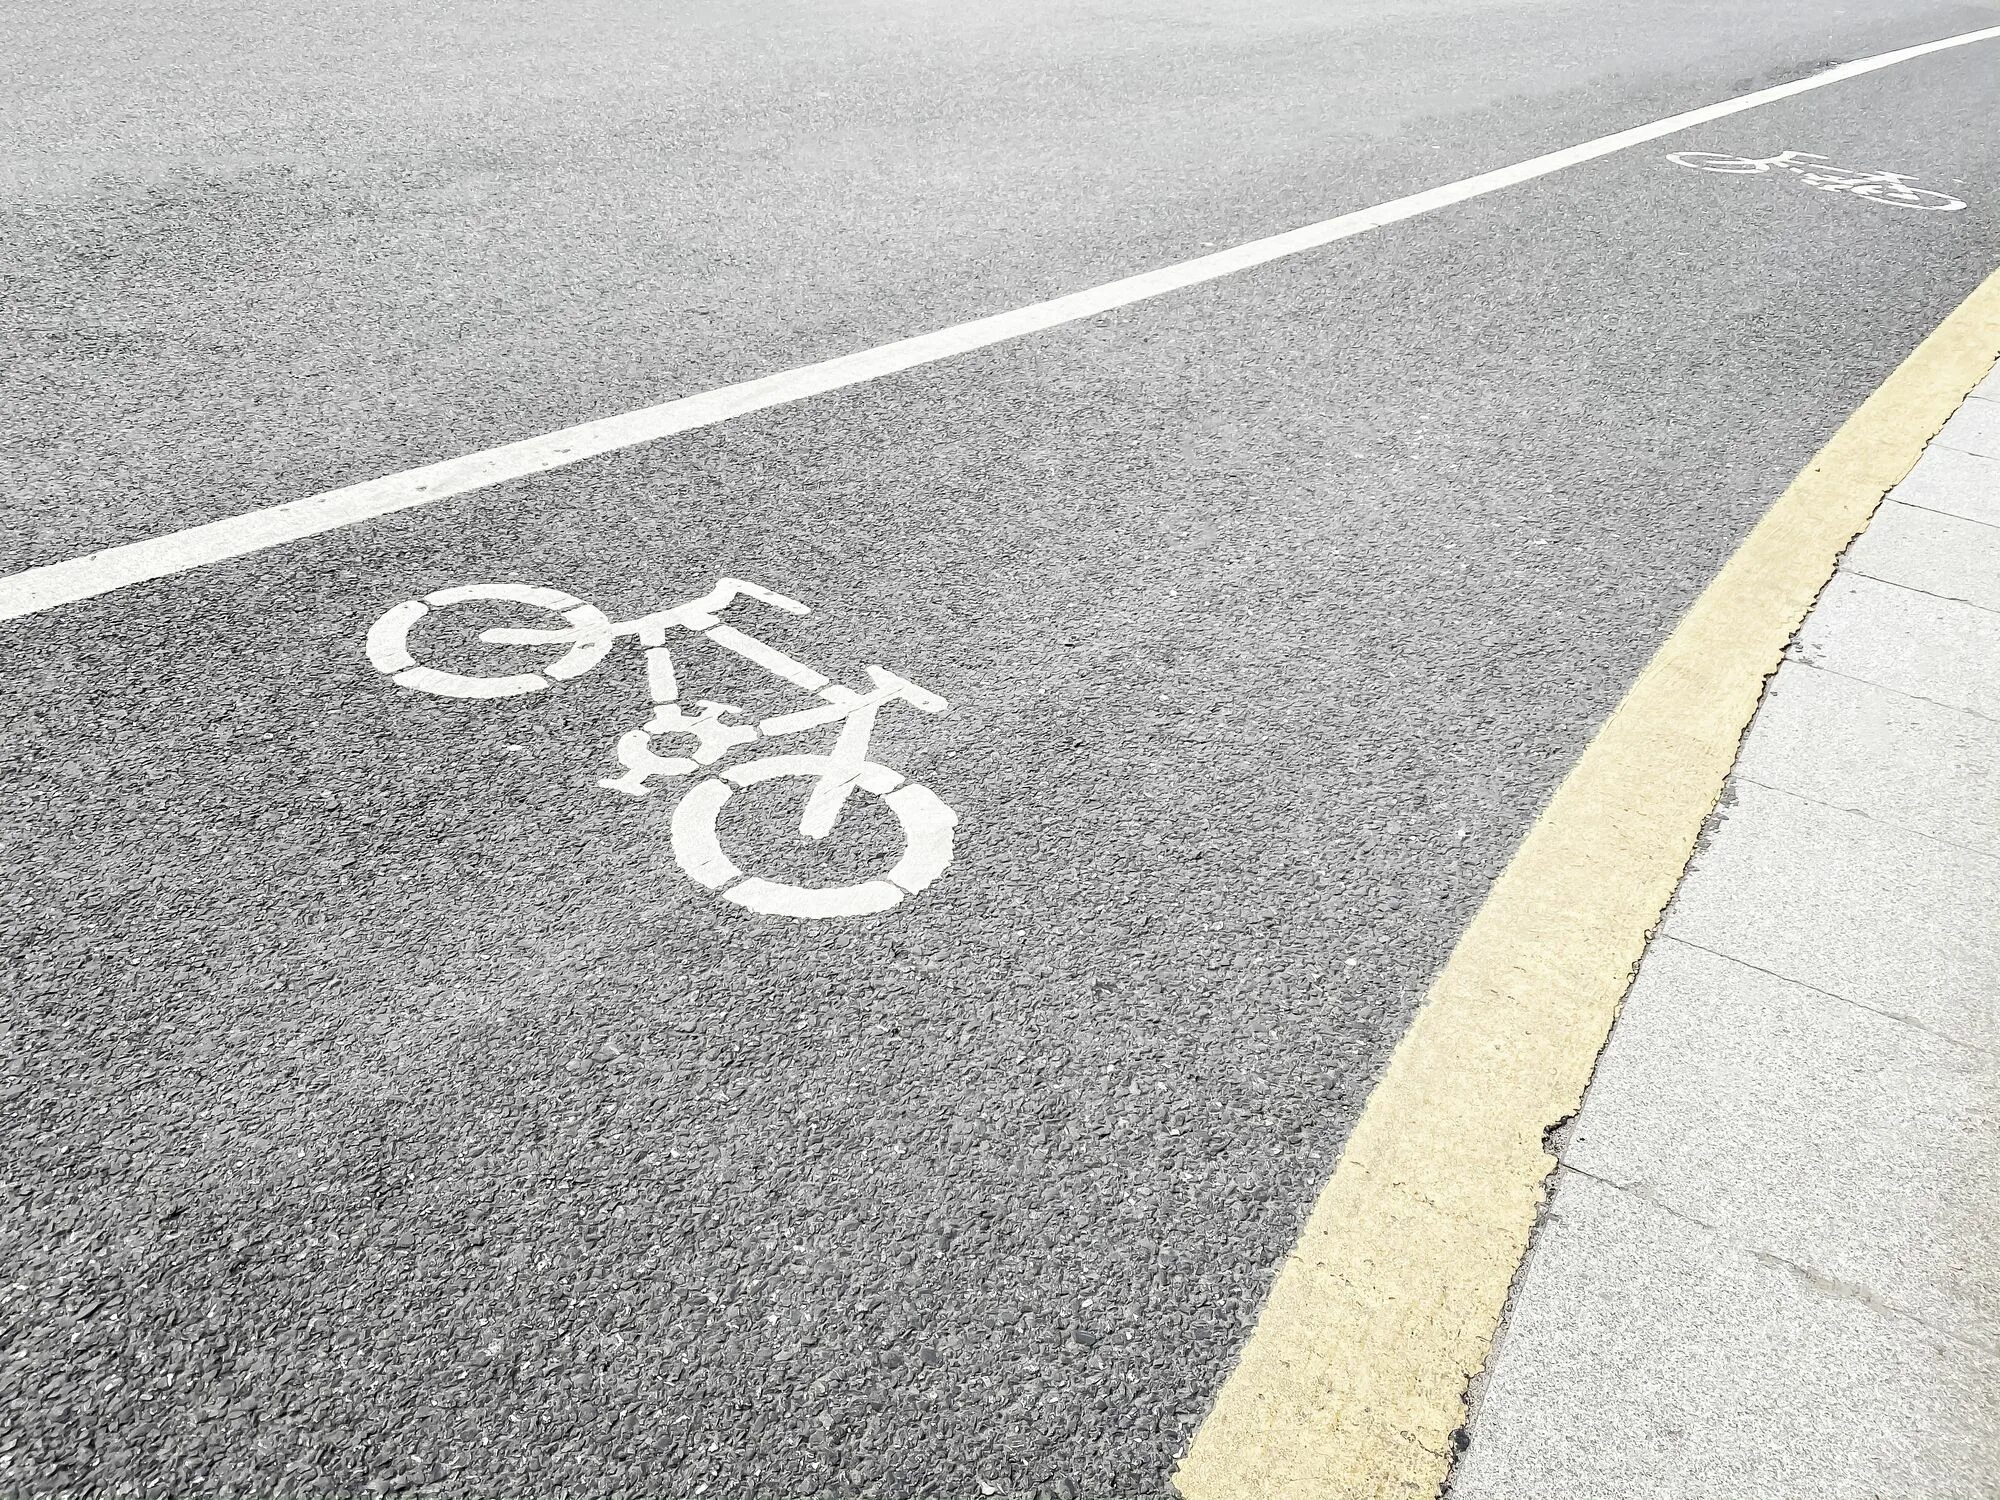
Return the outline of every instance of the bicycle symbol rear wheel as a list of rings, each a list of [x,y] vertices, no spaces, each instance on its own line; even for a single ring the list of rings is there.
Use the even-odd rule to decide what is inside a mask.
[[[675,857],[684,873],[725,900],[764,914],[801,918],[825,918],[881,912],[923,889],[940,875],[951,860],[956,816],[928,787],[905,781],[900,773],[876,763],[862,763],[854,784],[857,791],[880,797],[898,819],[905,844],[903,855],[885,875],[851,885],[813,888],[747,876],[721,848],[716,824],[723,807],[739,789],[790,776],[818,781],[832,771],[836,762],[824,755],[767,756],[742,763],[696,784],[675,808],[670,829]]]
[[[1721,153],[1690,151],[1669,154],[1667,159],[1681,165],[1705,171],[1732,173],[1761,173],[1769,170],[1769,162]]]
[[[444,696],[485,699],[523,695],[581,675],[600,663],[613,644],[610,621],[600,610],[558,590],[498,582],[447,588],[391,608],[375,621],[367,636],[366,649],[372,665],[404,688]],[[604,629],[602,639],[573,643],[539,672],[483,677],[446,672],[417,663],[408,642],[412,628],[433,610],[473,602],[503,602],[548,610],[559,614],[572,629]]]

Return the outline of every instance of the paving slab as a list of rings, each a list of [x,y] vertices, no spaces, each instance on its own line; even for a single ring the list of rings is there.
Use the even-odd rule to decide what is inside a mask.
[[[1717,1229],[1737,1246],[1773,1255],[1954,1336],[2000,1352],[2000,1285],[1981,1251],[2000,1215],[2000,1058],[1670,938],[1656,944],[1632,990],[1562,1160]]]
[[[2000,721],[2000,678],[1990,667],[2000,656],[2000,614],[1956,600],[1943,599],[1844,571],[1831,582],[1789,653],[1810,664]]]
[[[1564,1169],[1484,1381],[1471,1439],[1448,1490],[1450,1500],[1814,1500],[1989,1500],[2000,1459],[2000,1358],[1892,1314],[1780,1260],[1737,1247],[1703,1225],[1590,1176]]]
[[[1891,495],[1898,502],[1993,525],[2000,525],[2000,459],[1955,450],[1933,444]]]
[[[1989,854],[2000,855],[2000,724],[1875,684],[1787,660],[1772,679],[1738,761],[1737,775],[1761,784]]]
[[[2000,527],[1891,501],[1882,507],[1863,536],[1853,544],[1843,565],[1846,571],[1992,610],[2000,610]]]
[[[2000,400],[1988,400],[1975,396],[1967,400],[1939,432],[1935,441],[1938,445],[1990,457],[2000,457]]]
[[[1662,932],[1874,1009],[1909,1018],[1954,1041],[1990,1049],[2000,1046],[2000,1019],[1989,1002],[2000,967],[2000,861],[1857,814],[1748,782],[1738,782],[1705,847],[1699,880],[1685,881],[1661,927]]]

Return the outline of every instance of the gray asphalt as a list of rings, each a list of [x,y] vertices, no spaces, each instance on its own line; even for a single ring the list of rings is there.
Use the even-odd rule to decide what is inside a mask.
[[[1928,59],[1082,325],[8,625],[8,954],[0,1483],[46,1495],[1158,1496],[1430,972],[1589,732],[1770,497],[1997,258],[2000,177],[1991,50]],[[597,11],[568,18],[348,5],[297,31],[228,11],[37,17],[9,217],[18,341],[6,527],[14,560],[42,562],[1024,302],[1391,196],[1859,55],[1991,23],[1984,6],[1716,7],[1111,8]],[[792,925],[718,903],[674,866],[666,799],[626,803],[594,785],[644,701],[629,665],[520,700],[458,703],[399,691],[369,669],[360,641],[387,606],[449,584],[507,579],[560,586],[621,616],[693,596],[722,574],[757,579],[816,605],[815,616],[751,628],[851,682],[878,661],[950,697],[950,717],[884,716],[874,750],[960,812],[958,857],[936,885],[880,917]],[[1959,193],[1965,212],[1930,215],[1664,161],[1686,148],[1847,157]],[[879,809],[856,808],[827,860],[871,872],[891,847]],[[750,818],[732,844],[792,859]]]

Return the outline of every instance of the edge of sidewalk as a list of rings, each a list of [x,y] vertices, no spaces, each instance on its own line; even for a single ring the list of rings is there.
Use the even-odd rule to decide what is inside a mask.
[[[1556,1164],[1545,1136],[1575,1111],[1638,963],[1716,802],[1770,674],[1851,541],[2000,354],[2000,271],[1973,291],[1839,429],[1772,506],[1678,624],[1564,778],[1454,948],[1370,1097],[1236,1364],[1174,1478],[1187,1500],[1316,1500],[1436,1496],[1454,1459],[1470,1383],[1482,1368]]]

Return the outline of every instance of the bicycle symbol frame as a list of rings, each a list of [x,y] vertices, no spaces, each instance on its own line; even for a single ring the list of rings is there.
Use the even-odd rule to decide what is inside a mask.
[[[632,637],[643,650],[652,711],[645,723],[619,737],[614,750],[623,772],[597,784],[635,799],[650,796],[654,779],[691,775],[758,741],[839,725],[832,748],[824,754],[767,755],[693,782],[673,812],[670,838],[678,866],[694,882],[747,909],[788,918],[829,918],[881,912],[930,885],[952,860],[956,814],[929,789],[868,758],[869,740],[881,709],[898,701],[928,715],[949,712],[945,698],[876,665],[867,666],[871,689],[851,689],[719,619],[721,612],[743,597],[795,616],[811,613],[807,605],[756,584],[725,577],[709,594],[623,623],[557,589],[504,583],[457,586],[395,605],[373,623],[365,645],[371,665],[405,689],[450,697],[482,699],[522,696],[583,675],[602,663],[621,638]],[[745,874],[723,850],[716,829],[722,809],[739,789],[788,776],[813,779],[800,822],[800,834],[817,841],[829,835],[855,791],[879,797],[900,823],[905,851],[885,875],[842,887],[805,887]],[[562,647],[561,653],[539,671],[480,678],[421,665],[411,650],[411,631],[432,611],[482,602],[501,602],[551,611],[566,621],[561,629],[494,627],[478,638],[493,645]],[[668,638],[676,630],[694,633],[821,700],[821,705],[746,723],[735,705],[700,699],[695,714],[684,711]],[[682,756],[656,754],[652,741],[669,734],[688,735],[695,741]]]
[[[1871,202],[1945,212],[1963,209],[1967,204],[1945,193],[1911,187],[1910,175],[1842,167],[1832,164],[1828,157],[1788,150],[1770,158],[1752,158],[1712,152],[1691,151],[1668,154],[1668,161],[1698,170],[1735,174],[1760,174],[1775,170],[1793,173],[1807,186],[1823,191],[1846,192]]]

